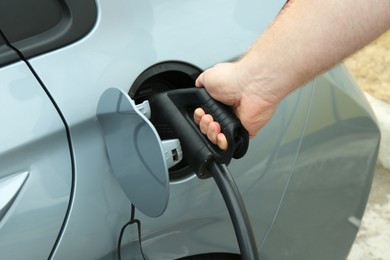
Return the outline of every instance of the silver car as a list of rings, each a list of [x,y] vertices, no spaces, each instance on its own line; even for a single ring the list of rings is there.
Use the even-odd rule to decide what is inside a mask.
[[[286,0],[266,1],[229,1],[87,0],[24,0],[14,1],[0,0],[0,187],[0,259],[115,259],[120,255],[124,259],[240,259],[237,242],[228,212],[213,179],[198,179],[186,162],[186,157],[168,170],[163,142],[176,136],[160,136],[141,110],[141,104],[155,94],[178,88],[192,88],[197,76],[205,69],[219,62],[236,60],[272,21],[284,6]],[[345,259],[356,236],[368,197],[377,157],[380,135],[372,110],[346,69],[342,64],[325,73],[290,95],[281,103],[269,124],[250,143],[248,152],[242,159],[230,161],[229,167],[245,202],[262,259]],[[147,160],[146,165],[154,165],[161,173],[164,188],[157,191],[146,178],[138,183],[124,181],[116,175],[104,131],[99,116],[99,103],[109,89],[128,94],[125,98],[134,110],[133,122],[142,122],[148,130],[139,134],[129,131],[128,138],[133,141],[114,147],[141,147],[144,151],[143,159],[136,153],[129,152],[126,162],[130,162],[129,175],[143,172],[135,166],[139,160]],[[134,224],[120,230],[132,219]]]

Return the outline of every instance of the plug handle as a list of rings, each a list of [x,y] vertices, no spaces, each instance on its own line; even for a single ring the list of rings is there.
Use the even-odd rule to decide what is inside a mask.
[[[156,94],[149,99],[152,114],[151,120],[159,133],[168,132],[173,132],[179,139],[182,145],[184,158],[200,178],[205,178],[212,177],[208,169],[209,163],[212,161],[223,164],[229,164],[232,158],[238,159],[246,154],[249,144],[249,135],[231,108],[215,100],[208,94],[204,88],[187,88],[183,89],[178,89]],[[194,110],[198,107],[202,107],[207,113],[211,114],[216,121],[220,123],[222,132],[225,134],[228,142],[228,149],[224,151],[218,148],[218,146],[211,143],[206,136],[201,133],[199,126],[194,123],[193,116]]]

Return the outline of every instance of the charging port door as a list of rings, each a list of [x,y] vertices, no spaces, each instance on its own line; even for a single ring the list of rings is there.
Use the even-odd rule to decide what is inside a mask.
[[[103,133],[107,151],[112,170],[125,194],[134,206],[143,213],[151,217],[158,217],[164,212],[167,206],[169,195],[169,184],[168,169],[163,146],[159,136],[154,127],[150,122],[137,108],[133,100],[129,98],[127,94],[118,89],[112,88],[105,91],[102,95],[98,104],[97,111],[97,116]]]

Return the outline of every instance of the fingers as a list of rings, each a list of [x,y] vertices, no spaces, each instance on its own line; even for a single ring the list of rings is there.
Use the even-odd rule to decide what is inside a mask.
[[[213,117],[210,115],[205,113],[203,109],[199,108],[197,108],[194,113],[194,119],[197,124],[199,124],[200,129],[202,133],[206,135],[209,140],[214,144],[218,145],[218,147],[222,150],[226,150],[228,147],[228,143],[226,137],[222,132],[221,134],[221,128],[219,123],[214,121]]]
[[[217,136],[217,143],[218,147],[222,150],[227,150],[228,148],[228,143],[226,137],[223,133],[219,133]]]
[[[221,129],[219,123],[215,122],[216,121],[211,121],[208,125],[207,129],[206,134],[209,140],[214,144],[218,144],[218,142],[217,135],[221,133]],[[205,118],[207,116],[206,114]],[[207,118],[206,120],[208,120]]]
[[[209,131],[209,127],[210,123],[214,122],[213,117],[211,115],[207,114],[202,117],[200,122],[199,125],[202,133],[206,135],[207,135],[210,130]],[[209,139],[214,143],[215,143],[213,139],[210,139],[211,135],[210,135]]]
[[[197,108],[194,112],[194,120],[196,124],[199,124],[201,120],[201,119],[205,114],[204,110],[201,108]]]
[[[204,73],[201,73],[197,78],[195,82],[195,86],[198,87],[203,87],[204,85],[203,80],[204,82]]]

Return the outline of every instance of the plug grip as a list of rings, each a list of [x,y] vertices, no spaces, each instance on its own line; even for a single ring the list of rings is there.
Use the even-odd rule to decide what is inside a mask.
[[[185,159],[195,172],[201,178],[206,178],[211,177],[208,167],[210,162],[214,160],[218,163],[225,164],[229,164],[232,158],[238,159],[245,155],[249,144],[249,134],[243,126],[230,107],[219,102],[210,97],[204,88],[187,88],[172,90],[154,95],[149,100],[152,115],[151,120],[159,133],[172,131],[179,139],[181,143]],[[201,133],[198,125],[196,125],[193,119],[194,110],[198,107],[202,107],[205,111],[213,116],[214,120],[220,123],[222,132],[225,134],[228,142],[228,149],[224,151],[218,148],[218,146],[211,143],[206,136]]]
[[[249,142],[249,135],[246,129],[244,128],[232,109],[230,107],[223,104],[217,101],[210,97],[206,91],[201,91],[200,94],[205,102],[202,108],[209,114],[213,116],[214,120],[218,122],[221,126],[221,130],[225,135],[228,141],[228,151],[229,162],[232,157],[238,159],[244,156],[248,148]],[[217,148],[216,154],[223,154],[223,152]],[[223,160],[218,162],[223,164]],[[209,140],[205,138],[207,141]]]

